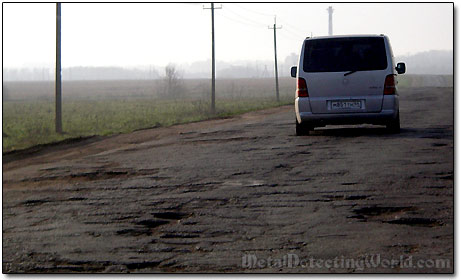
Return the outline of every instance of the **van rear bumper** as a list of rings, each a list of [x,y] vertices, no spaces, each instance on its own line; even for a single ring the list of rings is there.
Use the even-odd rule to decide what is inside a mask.
[[[307,122],[313,126],[321,126],[339,124],[365,124],[363,123],[372,124],[385,124],[391,120],[397,118],[397,112],[394,110],[383,110],[378,113],[360,113],[338,114],[314,114],[310,112],[303,112],[297,113],[298,122],[302,124]]]
[[[385,124],[398,117],[399,105],[398,96],[385,96],[383,100],[383,107],[381,111],[372,113],[364,112],[338,113],[316,114],[312,113],[309,103],[308,98],[295,98],[295,106],[296,116],[298,123],[309,123],[310,126],[320,126],[340,124]]]

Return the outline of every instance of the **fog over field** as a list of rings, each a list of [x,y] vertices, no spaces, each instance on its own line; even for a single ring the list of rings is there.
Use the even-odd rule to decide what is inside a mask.
[[[65,68],[62,70],[63,80],[153,80],[160,79],[164,73],[164,67],[157,65],[145,65],[137,67],[102,67],[78,66]],[[396,62],[405,62],[407,66],[407,74],[446,75],[453,75],[453,51],[433,50],[410,55],[395,56]],[[274,76],[274,65],[273,61],[267,60],[246,60],[231,62],[218,61],[217,60],[217,71],[216,75],[218,79],[241,78],[266,78]],[[48,81],[54,79],[54,68],[3,68],[3,77],[4,81]],[[176,65],[175,66],[182,78],[187,79],[201,78],[205,79],[210,77],[211,73],[211,60],[206,60]],[[283,58],[279,58],[279,77],[289,77],[290,73],[290,67],[296,65],[298,60],[298,54],[293,53]]]

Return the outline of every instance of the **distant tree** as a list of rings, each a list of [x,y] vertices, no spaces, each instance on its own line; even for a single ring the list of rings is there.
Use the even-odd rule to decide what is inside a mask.
[[[180,96],[183,92],[184,90],[182,78],[175,65],[171,64],[170,64],[165,67],[165,75],[163,78],[163,90],[162,95],[165,97],[175,98]]]
[[[295,53],[292,53],[286,57],[284,63],[285,64],[289,67],[294,66],[296,66],[298,62],[299,57],[300,56]]]

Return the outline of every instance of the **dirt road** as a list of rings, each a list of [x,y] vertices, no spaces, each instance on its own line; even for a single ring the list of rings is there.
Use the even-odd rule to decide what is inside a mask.
[[[294,133],[294,112],[291,106],[250,113],[238,117],[139,131],[129,134],[51,147],[35,154],[3,157],[3,272],[301,272],[453,272],[453,88],[415,88],[401,91],[401,110],[402,132],[396,135],[387,134],[384,128],[369,125],[319,128],[313,135],[296,137]]]

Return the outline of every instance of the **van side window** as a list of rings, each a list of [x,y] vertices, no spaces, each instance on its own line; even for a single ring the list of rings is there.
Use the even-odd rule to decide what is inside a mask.
[[[353,37],[351,38],[334,38],[326,39],[306,40],[305,44],[305,48],[303,67],[304,72],[331,72],[354,71],[383,70],[387,68],[387,60],[384,39],[379,37]]]

